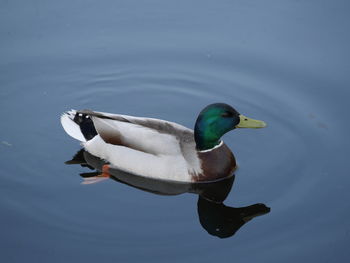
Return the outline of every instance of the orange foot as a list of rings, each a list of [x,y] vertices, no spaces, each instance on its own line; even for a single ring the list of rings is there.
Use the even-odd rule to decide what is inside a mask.
[[[85,180],[81,183],[84,184],[92,184],[100,182],[105,180],[106,179],[110,178],[109,169],[110,169],[109,165],[103,165],[102,168],[102,173],[97,176],[89,177],[83,179]]]
[[[106,164],[102,166],[102,174],[99,176],[104,177],[105,177],[109,178],[110,176],[109,172],[110,166]]]

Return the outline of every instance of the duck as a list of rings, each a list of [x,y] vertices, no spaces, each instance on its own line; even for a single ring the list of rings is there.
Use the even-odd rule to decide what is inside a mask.
[[[62,113],[60,120],[63,128],[68,135],[80,141],[84,150],[106,162],[103,168],[105,173],[110,169],[116,169],[131,175],[140,176],[154,179],[181,182],[208,182],[217,181],[232,176],[237,167],[236,161],[233,153],[221,138],[226,133],[237,128],[261,128],[266,127],[266,122],[249,118],[241,114],[231,106],[225,103],[214,103],[207,106],[199,113],[193,130],[174,122],[153,118],[140,117],[87,110],[72,110]]]

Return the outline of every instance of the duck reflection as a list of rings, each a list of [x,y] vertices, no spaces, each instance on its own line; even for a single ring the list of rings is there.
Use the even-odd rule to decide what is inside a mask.
[[[83,184],[93,183],[110,178],[114,180],[141,190],[161,195],[176,195],[184,193],[191,193],[198,194],[197,209],[200,223],[205,230],[210,234],[222,238],[226,238],[233,235],[246,223],[255,217],[266,214],[270,212],[270,208],[263,204],[254,204],[249,206],[236,208],[224,205],[223,202],[227,197],[231,190],[235,179],[235,175],[216,182],[204,183],[192,183],[174,182],[156,179],[147,178],[135,175],[111,168],[107,170],[103,169],[106,162],[82,149],[74,156],[72,160],[66,162],[66,164],[79,164],[84,167],[87,167],[96,171],[87,173],[80,174],[84,179]]]

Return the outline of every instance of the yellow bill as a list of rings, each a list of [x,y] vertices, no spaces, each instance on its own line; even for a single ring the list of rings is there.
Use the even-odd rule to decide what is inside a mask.
[[[238,125],[236,125],[236,128],[262,128],[266,127],[266,123],[263,121],[252,119],[245,116],[241,114],[239,115],[240,121]]]

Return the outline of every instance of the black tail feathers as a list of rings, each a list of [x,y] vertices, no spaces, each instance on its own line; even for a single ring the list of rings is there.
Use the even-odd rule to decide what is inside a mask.
[[[92,120],[90,116],[89,115],[77,112],[74,117],[74,122],[78,124],[83,135],[87,141],[92,139],[93,138],[97,135],[97,132],[95,128]]]

